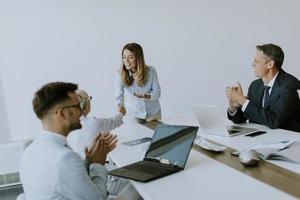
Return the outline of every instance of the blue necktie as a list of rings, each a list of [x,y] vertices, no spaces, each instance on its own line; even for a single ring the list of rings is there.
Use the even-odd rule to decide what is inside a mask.
[[[269,91],[271,87],[269,86],[265,86],[264,89],[264,108],[265,106],[269,100],[270,95],[269,92]]]

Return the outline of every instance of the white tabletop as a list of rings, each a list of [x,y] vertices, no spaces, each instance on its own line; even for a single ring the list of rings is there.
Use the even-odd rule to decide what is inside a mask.
[[[154,200],[165,199],[239,199],[252,199],[256,198],[263,199],[297,199],[292,196],[268,185],[225,165],[213,159],[194,150],[191,151],[188,161],[184,170],[178,173],[155,180],[148,183],[141,183],[133,181],[132,182],[134,186],[144,199],[150,199]],[[138,124],[125,124],[114,131],[118,136],[119,142],[117,147],[110,155],[111,159],[115,162],[117,166],[123,166],[143,159],[145,153],[150,142],[133,146],[126,146],[120,143],[139,138],[152,136],[154,131],[148,128]],[[235,139],[221,138],[223,144],[229,144],[233,147],[237,147],[239,143],[244,143],[243,138],[239,139],[233,138]]]

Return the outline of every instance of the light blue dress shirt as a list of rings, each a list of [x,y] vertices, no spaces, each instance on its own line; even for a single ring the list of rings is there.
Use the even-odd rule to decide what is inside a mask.
[[[64,136],[54,133],[46,131],[43,131],[25,151],[22,158],[20,170],[20,175],[25,194],[27,200],[99,200],[106,199],[107,195],[107,190],[106,186],[107,178],[107,169],[102,165],[94,163],[89,165],[88,169],[82,159],[66,145],[66,139]]]
[[[125,86],[122,82],[119,75],[118,75],[115,88],[116,94],[116,105],[120,104],[125,105],[128,112],[135,117],[143,119],[147,118],[156,114],[161,111],[160,102],[159,104],[159,99],[161,95],[161,90],[160,85],[158,79],[157,73],[154,67],[148,66],[147,69],[147,80],[144,86],[139,87],[134,79],[133,83],[129,86]],[[147,93],[151,95],[151,98],[148,100],[139,98],[134,96],[134,93]],[[123,103],[125,98],[125,104]]]

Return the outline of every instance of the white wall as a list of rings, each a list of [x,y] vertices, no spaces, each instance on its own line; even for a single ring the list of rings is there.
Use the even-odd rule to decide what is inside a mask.
[[[11,140],[11,138],[10,131],[8,125],[8,121],[6,107],[4,94],[2,85],[1,74],[0,75],[0,100],[1,98],[0,105],[0,125],[1,129],[0,134],[0,144],[2,139],[2,141],[5,141]]]
[[[111,116],[114,111],[114,82],[121,59],[120,51],[125,43],[134,41],[140,43],[144,48],[147,64],[155,66],[158,72],[162,90],[161,104],[164,117],[181,115],[186,116],[193,116],[191,106],[195,104],[215,104],[225,111],[227,102],[223,91],[227,85],[240,81],[246,91],[251,81],[255,78],[251,66],[252,58],[255,51],[255,45],[272,42],[281,46],[286,54],[284,69],[299,78],[300,70],[298,63],[300,40],[300,30],[299,15],[300,1],[294,0],[283,1],[279,0],[250,0],[246,1],[232,0],[223,1],[209,0],[198,1],[162,0],[112,0],[106,1],[92,0],[1,0],[0,7],[0,63],[4,93],[7,109],[10,129],[13,138],[34,137],[40,128],[40,123],[36,118],[32,110],[31,102],[34,91],[44,84],[50,81],[70,81],[78,83],[93,95],[94,115]]]

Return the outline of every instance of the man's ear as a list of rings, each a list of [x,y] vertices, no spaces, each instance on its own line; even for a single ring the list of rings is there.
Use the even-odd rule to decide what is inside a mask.
[[[56,111],[56,115],[60,118],[64,118],[65,116],[64,109],[60,108],[59,107]]]
[[[274,60],[270,60],[267,65],[268,69],[275,68],[275,64]]]

